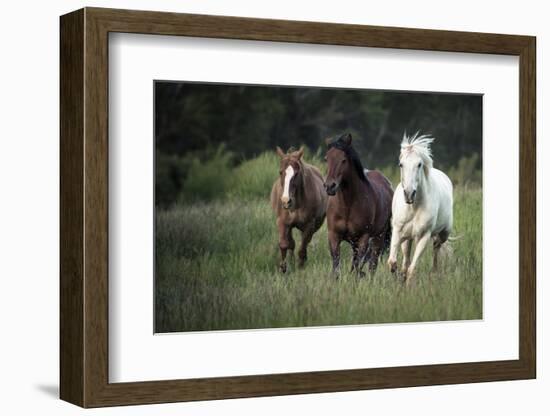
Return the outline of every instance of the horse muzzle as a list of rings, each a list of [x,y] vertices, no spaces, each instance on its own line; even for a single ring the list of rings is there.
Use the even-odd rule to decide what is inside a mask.
[[[282,198],[281,201],[282,205],[284,209],[291,209],[292,207],[292,199],[288,198]]]
[[[338,185],[336,182],[333,182],[329,183],[325,183],[324,185],[326,192],[329,196],[334,196],[336,193],[338,189]]]
[[[414,203],[416,198],[417,192],[416,190],[412,190],[412,192],[408,192],[405,190],[404,189],[404,194],[405,202],[408,204],[412,204]]]

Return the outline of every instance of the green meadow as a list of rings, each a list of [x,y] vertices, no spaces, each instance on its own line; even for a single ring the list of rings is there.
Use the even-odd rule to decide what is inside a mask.
[[[445,252],[441,269],[436,273],[431,272],[431,247],[423,256],[414,284],[407,286],[386,267],[387,252],[383,257],[376,273],[360,279],[350,272],[351,249],[343,243],[341,279],[337,281],[332,278],[326,224],[314,235],[308,251],[308,261],[304,269],[299,270],[290,264],[290,271],[284,275],[278,271],[278,236],[269,200],[270,188],[278,173],[278,157],[271,151],[233,167],[222,148],[207,161],[188,160],[188,173],[177,201],[169,206],[157,207],[155,237],[155,332],[168,332],[243,329],[480,319],[482,315],[482,195],[479,171],[474,171],[475,159],[464,159],[447,171],[455,184],[454,199],[454,236],[458,237]],[[381,169],[396,185],[399,179],[396,167]],[[305,159],[324,169],[319,155],[307,154]],[[295,229],[294,236],[299,243],[300,233]]]

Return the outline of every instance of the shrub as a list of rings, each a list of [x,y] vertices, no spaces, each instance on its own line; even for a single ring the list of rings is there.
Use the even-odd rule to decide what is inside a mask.
[[[176,202],[183,204],[192,203],[198,201],[207,201],[229,199],[239,199],[243,200],[268,199],[274,182],[278,178],[279,158],[274,150],[264,152],[256,157],[246,160],[239,164],[235,165],[233,154],[227,151],[223,145],[214,150],[184,157],[157,155],[156,190],[156,197],[157,205],[166,206]],[[481,185],[482,178],[478,153],[475,153],[468,157],[462,157],[456,165],[448,168],[442,167],[443,171],[448,174],[455,185]],[[323,175],[326,175],[326,164],[323,160],[324,153],[321,149],[314,153],[306,148],[304,156],[304,160],[320,169]],[[398,166],[392,165],[377,167],[391,182],[394,190],[400,180],[400,172]],[[178,195],[176,199],[173,195]]]
[[[254,198],[268,198],[273,184],[277,177],[278,173],[279,159],[275,152],[264,152],[255,158],[245,161],[236,167],[231,174],[228,196],[236,198],[243,198],[247,199]]]
[[[232,154],[226,151],[221,145],[209,159],[202,161],[197,157],[193,158],[181,191],[177,201],[184,203],[198,200],[209,201],[223,196],[226,192],[230,183]]]
[[[177,196],[180,192],[188,172],[191,167],[193,157],[186,157],[175,155],[170,155],[157,151],[155,155],[155,205],[163,207],[167,207],[174,203]]]
[[[467,185],[472,184],[481,185],[482,181],[482,173],[480,167],[479,155],[477,153],[473,153],[470,157],[465,156],[460,159],[457,165],[450,168],[447,173],[455,185]]]

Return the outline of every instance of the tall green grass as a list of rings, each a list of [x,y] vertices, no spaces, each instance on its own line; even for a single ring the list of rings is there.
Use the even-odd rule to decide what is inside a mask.
[[[380,323],[478,319],[482,317],[482,196],[480,186],[459,186],[455,191],[455,225],[453,234],[461,237],[452,243],[453,253],[444,259],[442,270],[436,274],[430,272],[431,249],[426,251],[420,264],[415,284],[408,288],[387,271],[384,257],[375,275],[360,280],[348,273],[351,253],[347,244],[343,246],[341,280],[331,279],[326,224],[316,233],[309,247],[308,261],[303,271],[292,267],[286,276],[278,272],[278,236],[267,196],[273,180],[273,165],[278,163],[276,155],[268,153],[252,161],[244,163],[230,173],[223,197],[205,200],[189,199],[156,213],[156,235],[155,330],[161,332]],[[299,243],[299,233],[295,230],[295,238]]]

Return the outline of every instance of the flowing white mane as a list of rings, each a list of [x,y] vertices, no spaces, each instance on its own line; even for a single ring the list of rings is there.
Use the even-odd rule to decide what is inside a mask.
[[[405,131],[401,144],[401,148],[400,159],[409,154],[413,152],[417,154],[421,158],[423,162],[426,167],[431,168],[433,165],[431,149],[430,145],[435,139],[430,134],[420,135],[418,131],[413,136],[408,136]]]

